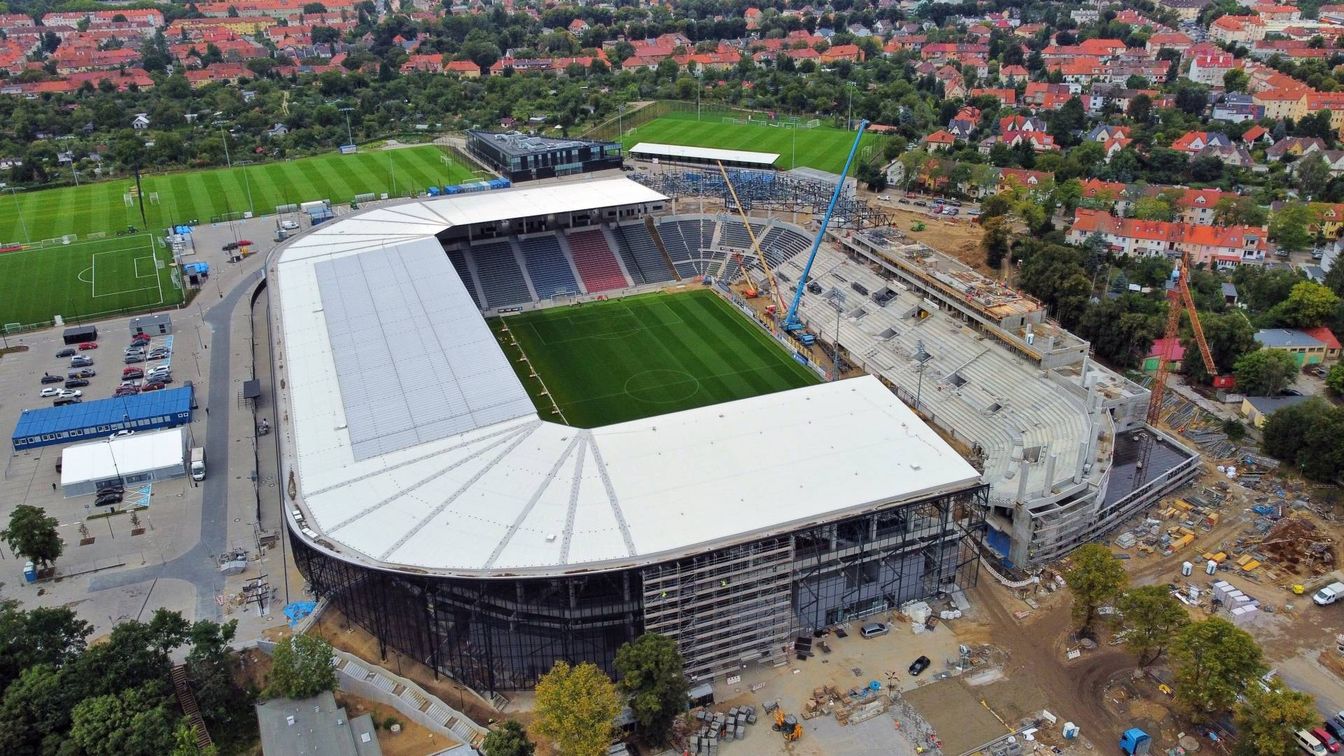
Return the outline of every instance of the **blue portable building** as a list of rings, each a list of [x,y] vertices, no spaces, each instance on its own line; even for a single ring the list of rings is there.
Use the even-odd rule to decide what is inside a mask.
[[[103,399],[56,407],[25,410],[21,415],[12,436],[12,443],[15,451],[65,443],[108,435],[120,430],[144,430],[172,427],[192,422],[192,387],[166,389],[129,396]]]

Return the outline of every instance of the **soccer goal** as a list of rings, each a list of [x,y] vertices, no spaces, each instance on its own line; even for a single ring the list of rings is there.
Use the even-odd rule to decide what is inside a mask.
[[[148,198],[150,205],[155,206],[160,205],[160,198],[158,192],[151,192],[148,194]]]
[[[130,193],[123,193],[123,200],[125,207],[129,208],[134,206],[134,196]]]
[[[807,121],[803,124],[803,128],[807,129],[811,129],[819,127],[821,123],[819,119],[812,119]]]

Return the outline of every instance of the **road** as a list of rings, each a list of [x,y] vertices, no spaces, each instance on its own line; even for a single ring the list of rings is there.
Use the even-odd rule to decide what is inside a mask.
[[[167,577],[190,581],[196,588],[197,607],[195,617],[217,619],[221,616],[220,608],[215,602],[215,596],[223,591],[224,577],[218,570],[216,556],[225,550],[228,539],[228,484],[233,478],[230,474],[208,475],[203,484],[202,511],[198,540],[191,549],[173,560],[158,565],[100,576],[89,583],[90,592],[112,589]],[[203,318],[211,334],[207,348],[215,346],[210,355],[209,395],[217,410],[207,421],[206,445],[210,450],[210,467],[218,471],[229,471],[230,429],[231,381],[231,319],[240,302],[246,302],[263,275],[259,269],[245,276],[227,292],[222,292],[219,302],[208,308]]]

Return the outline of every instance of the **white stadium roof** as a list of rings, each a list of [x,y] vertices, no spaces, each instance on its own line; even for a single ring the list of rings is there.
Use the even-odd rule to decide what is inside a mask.
[[[280,430],[308,535],[350,560],[461,575],[540,574],[651,563],[888,504],[966,488],[978,482],[978,474],[874,377],[830,383],[589,430],[568,427],[541,420],[433,234],[449,223],[424,221],[415,238],[386,236],[398,217],[464,217],[480,204],[470,195],[419,201],[336,220],[284,249],[271,263],[272,310],[279,314],[277,364],[287,386],[276,394],[289,421]],[[494,193],[500,205],[529,208],[561,206],[584,185],[564,184]],[[384,228],[383,244],[345,245],[344,225],[370,240]]]
[[[769,153],[653,143],[641,143],[635,145],[626,152],[631,155],[640,155],[678,160],[690,159],[739,163],[750,163],[771,166],[781,157],[778,153]]]

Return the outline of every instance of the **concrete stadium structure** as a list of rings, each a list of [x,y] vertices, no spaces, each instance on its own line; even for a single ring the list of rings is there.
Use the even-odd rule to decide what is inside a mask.
[[[619,289],[659,286],[716,263],[720,272],[741,257],[713,247],[723,230],[716,222],[708,239],[668,244],[651,217],[667,210],[668,197],[622,177],[408,202],[337,219],[291,241],[267,261],[276,413],[288,528],[298,564],[315,592],[376,637],[483,692],[530,687],[558,659],[594,661],[611,673],[616,649],[645,630],[675,638],[692,676],[703,681],[782,657],[795,634],[876,613],[975,581],[988,491],[977,472],[875,376],[856,378],[588,430],[554,424],[539,415],[483,320],[482,310],[500,312]]]

